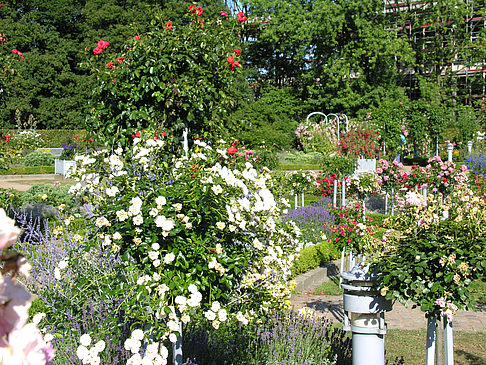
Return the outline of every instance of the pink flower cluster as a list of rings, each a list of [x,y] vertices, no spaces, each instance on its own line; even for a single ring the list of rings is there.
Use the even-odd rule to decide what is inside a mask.
[[[455,304],[445,301],[447,300],[443,297],[440,298],[436,300],[436,304],[441,308],[441,315],[442,317],[446,317],[448,322],[452,322],[455,314],[457,312],[458,308]]]
[[[38,365],[49,364],[55,356],[55,351],[50,343],[46,343],[36,325],[32,323],[27,324],[28,316],[28,310],[30,306],[31,296],[22,285],[15,280],[15,276],[17,272],[28,273],[28,264],[22,256],[18,255],[14,263],[4,267],[0,276],[0,364],[7,364]],[[20,232],[20,228],[16,227],[13,220],[7,217],[4,210],[0,208],[0,249],[8,248],[16,241]],[[5,276],[6,271],[11,272],[11,275]],[[2,259],[5,259],[2,254]]]

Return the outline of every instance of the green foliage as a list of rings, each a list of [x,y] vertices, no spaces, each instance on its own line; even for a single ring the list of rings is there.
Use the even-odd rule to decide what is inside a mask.
[[[23,159],[23,164],[26,166],[46,166],[53,165],[54,163],[55,156],[50,152],[41,150],[35,150],[26,155]]]
[[[70,186],[42,185],[34,185],[22,194],[22,203],[24,204],[45,203],[50,204],[56,207],[63,204],[68,208],[72,208],[76,205],[73,196],[69,192]]]
[[[278,157],[279,164],[320,164],[323,159],[323,155],[318,152],[313,152],[305,153],[301,151],[293,151],[291,152],[281,152],[277,154],[277,159]]]
[[[456,119],[454,125],[458,132],[457,139],[452,139],[451,141],[457,142],[461,142],[466,145],[468,141],[473,141],[475,134],[479,129],[479,120],[473,108],[469,106],[461,106],[456,108]]]
[[[63,143],[65,143],[68,135],[72,138],[82,141],[86,142],[87,138],[87,131],[78,129],[51,129],[47,130],[37,129],[35,133],[39,134],[39,139],[42,140],[42,144],[49,148],[61,148]],[[21,131],[16,129],[0,129],[0,133],[6,135],[15,136]]]
[[[330,176],[333,174],[340,178],[344,176],[349,176],[354,172],[356,165],[356,159],[345,156],[343,156],[336,154],[332,156],[324,156],[321,163],[323,176]]]
[[[22,194],[19,192],[13,189],[6,189],[0,188],[0,207],[6,209],[11,206],[15,208],[21,207],[22,203]]]
[[[108,145],[113,146],[130,144],[132,134],[149,127],[155,128],[160,125],[177,143],[177,138],[182,135],[184,127],[187,126],[192,139],[196,137],[210,139],[233,132],[235,127],[234,123],[222,123],[223,117],[234,109],[237,84],[245,81],[237,76],[240,66],[238,44],[235,34],[244,26],[235,19],[219,15],[214,21],[188,10],[181,21],[185,24],[168,24],[169,19],[159,15],[152,24],[150,31],[140,35],[137,39],[131,39],[121,48],[125,51],[111,53],[110,48],[99,55],[93,55],[91,50],[85,66],[93,68],[98,81],[93,95],[92,110],[88,123],[91,130]]]
[[[296,276],[300,274],[336,259],[340,256],[340,253],[334,244],[330,240],[326,240],[312,246],[306,247],[299,252],[299,256],[295,262],[292,269],[292,276]]]
[[[7,169],[0,172],[1,175],[19,175],[42,174],[52,174],[55,172],[55,168],[52,164],[51,166],[34,166],[30,167],[18,166],[11,166]]]
[[[475,193],[465,186],[457,186],[449,196],[446,205],[441,204],[443,199],[441,194],[429,195],[427,205],[409,202],[401,214],[386,221],[387,238],[382,240],[370,259],[376,269],[384,274],[379,280],[383,295],[388,299],[396,299],[403,303],[411,300],[425,312],[428,317],[441,314],[451,321],[457,309],[467,309],[472,303],[471,293],[468,288],[472,281],[483,276],[486,270],[485,238],[481,228],[485,213],[484,201],[474,197]],[[448,210],[448,219],[441,219],[444,210]]]

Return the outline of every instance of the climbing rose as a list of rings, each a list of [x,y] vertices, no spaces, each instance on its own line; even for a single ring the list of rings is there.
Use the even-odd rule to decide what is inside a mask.
[[[243,14],[244,13],[240,11],[237,15],[238,15],[238,21],[243,22],[247,20],[247,17]]]
[[[227,17],[228,15],[229,14],[225,11],[221,11],[221,16]]]
[[[172,29],[172,25],[171,21],[169,21],[165,23],[165,29],[170,29],[168,30]]]
[[[112,63],[114,62],[108,62],[106,65],[106,66],[108,69],[113,68],[115,68],[114,64]]]
[[[236,146],[235,148],[234,143],[228,150],[228,154],[230,155],[234,155],[237,151]]]
[[[235,51],[234,52],[238,55],[242,54],[241,53],[241,50],[237,48],[233,50]]]
[[[98,55],[102,53],[103,49],[101,47],[97,47],[93,49],[93,53],[96,55]]]
[[[102,48],[100,49],[105,49],[110,45],[109,42],[101,40],[99,40],[98,43],[98,47]]]
[[[24,57],[23,56],[22,52],[21,52],[16,49],[12,49],[12,50],[11,52],[16,54],[20,56],[21,58],[22,61]]]
[[[122,64],[124,59],[126,58],[124,57],[118,57],[117,56],[116,61],[118,64]]]

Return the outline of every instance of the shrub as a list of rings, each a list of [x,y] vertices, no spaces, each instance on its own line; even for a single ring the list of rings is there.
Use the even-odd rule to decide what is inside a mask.
[[[340,257],[340,253],[332,241],[327,240],[313,246],[305,247],[300,251],[298,259],[296,260],[292,269],[292,276],[296,276],[307,271],[320,266]]]
[[[31,152],[24,157],[23,159],[23,163],[27,166],[46,166],[53,165],[54,163],[55,156],[51,152],[40,150],[36,150],[32,152]]]
[[[75,204],[74,198],[69,192],[70,186],[42,185],[34,185],[22,194],[22,204],[28,204],[43,203],[50,204],[56,207],[63,204],[68,208],[73,208]]]
[[[99,80],[93,92],[92,113],[86,123],[108,145],[126,145],[131,143],[131,135],[142,129],[161,127],[170,134],[173,143],[180,147],[178,139],[187,125],[193,139],[197,137],[211,139],[216,135],[221,135],[234,131],[236,126],[233,121],[222,122],[223,118],[235,108],[239,83],[245,80],[237,75],[241,69],[237,35],[245,26],[245,21],[219,15],[215,20],[207,19],[201,7],[191,6],[182,19],[177,19],[181,24],[172,24],[156,13],[149,32],[130,39],[121,49],[126,51],[122,54],[110,54],[109,44],[98,42],[104,46],[95,48],[84,65],[93,70]]]

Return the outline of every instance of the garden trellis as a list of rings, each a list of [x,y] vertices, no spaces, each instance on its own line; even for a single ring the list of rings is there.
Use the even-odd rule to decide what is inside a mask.
[[[339,144],[340,136],[340,128],[341,120],[340,116],[334,113],[327,114],[327,115],[321,112],[312,112],[307,116],[306,121],[308,123],[311,117],[315,115],[320,115],[324,117],[324,120],[327,126],[329,123],[329,117],[334,117],[337,121],[337,140]],[[346,114],[340,114],[344,119],[344,123],[346,128],[346,132],[348,132],[349,128],[349,120]]]

